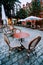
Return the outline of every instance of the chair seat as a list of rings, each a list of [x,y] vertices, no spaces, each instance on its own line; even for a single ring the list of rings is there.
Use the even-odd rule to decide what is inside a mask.
[[[32,40],[33,40],[38,37],[38,35],[36,36],[33,38],[34,37],[30,37],[29,36],[28,41],[23,41],[21,44],[27,49],[29,49],[29,45]],[[34,43],[34,45],[32,43],[32,46],[36,45],[35,44],[37,40],[37,38],[36,41],[32,42]],[[31,47],[31,48],[32,49],[34,47]]]
[[[7,31],[7,35],[8,34],[12,33],[12,31]]]
[[[27,50],[28,48],[28,41],[24,41],[21,43]]]
[[[21,46],[20,41],[16,40],[15,39],[14,41],[10,42],[9,46],[10,44],[10,47],[14,48],[12,47],[20,47]]]
[[[32,45],[30,48],[31,49],[33,49]]]
[[[7,28],[4,28],[3,32],[7,34],[9,34],[13,32],[9,29]]]
[[[16,33],[19,33],[20,31],[21,30],[16,30]]]

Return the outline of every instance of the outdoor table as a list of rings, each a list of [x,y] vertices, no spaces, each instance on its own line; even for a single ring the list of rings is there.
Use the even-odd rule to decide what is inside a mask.
[[[15,33],[14,32],[13,37],[20,39],[21,43],[22,42],[25,40],[23,39],[29,36],[29,34],[25,32],[18,32],[20,33]]]

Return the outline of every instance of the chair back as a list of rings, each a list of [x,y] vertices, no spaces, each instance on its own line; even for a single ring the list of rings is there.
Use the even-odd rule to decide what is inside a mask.
[[[10,47],[10,44],[9,46],[10,42],[6,34],[4,34],[4,39],[8,46]]]
[[[21,30],[17,28],[14,28],[13,32],[16,33],[22,32],[21,31]]]
[[[16,32],[17,33],[21,32],[21,30],[17,29]]]
[[[29,50],[34,49],[38,43],[41,39],[41,36],[39,36],[35,38],[30,42],[29,46]]]

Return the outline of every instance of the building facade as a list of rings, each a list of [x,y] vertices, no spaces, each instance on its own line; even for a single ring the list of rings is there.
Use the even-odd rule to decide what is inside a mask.
[[[40,16],[41,17],[43,18],[43,0],[40,0],[41,5],[41,9]]]
[[[21,2],[15,2],[14,7],[14,13],[16,16],[16,12],[20,10],[21,8]]]
[[[23,9],[26,10],[28,15],[30,15],[31,11],[30,10],[31,6],[32,8],[31,3],[26,2],[28,3],[24,4],[23,5]]]
[[[43,18],[43,0],[39,0],[41,5],[41,9],[40,16],[41,17]],[[34,1],[38,1],[36,0],[31,0]]]

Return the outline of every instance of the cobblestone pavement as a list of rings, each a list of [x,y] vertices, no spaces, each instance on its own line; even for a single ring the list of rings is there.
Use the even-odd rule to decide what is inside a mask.
[[[33,38],[37,35],[40,35],[41,36],[41,40],[37,46],[36,49],[37,56],[34,54],[32,52],[28,58],[27,53],[26,49],[23,50],[19,52],[17,49],[12,51],[9,55],[9,48],[5,42],[4,40],[3,33],[0,33],[0,65],[37,65],[35,64],[39,65],[43,65],[43,31],[36,30],[28,28],[15,26],[17,28],[21,29],[21,31],[26,32],[30,34],[30,37],[28,38]],[[26,38],[27,40],[29,39],[27,38]]]

